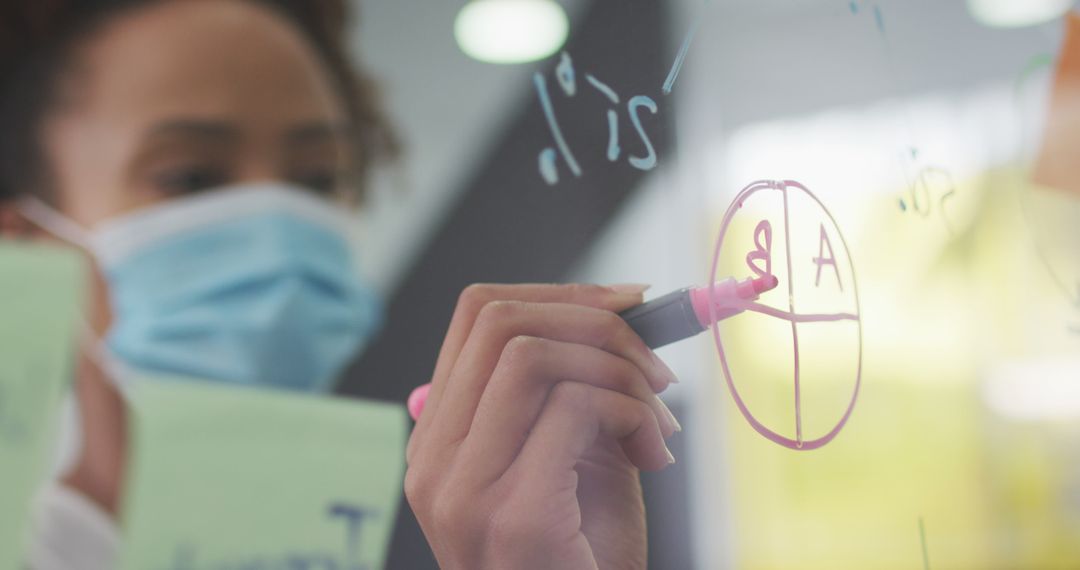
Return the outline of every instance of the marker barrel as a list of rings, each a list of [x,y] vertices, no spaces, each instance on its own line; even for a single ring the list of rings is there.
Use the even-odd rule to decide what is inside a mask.
[[[657,348],[699,334],[705,330],[695,312],[691,297],[691,288],[685,288],[654,299],[646,303],[628,309],[619,314],[644,341],[651,348]]]

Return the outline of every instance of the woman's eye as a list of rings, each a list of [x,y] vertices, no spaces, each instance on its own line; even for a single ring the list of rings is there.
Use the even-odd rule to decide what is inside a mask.
[[[202,191],[226,184],[228,179],[227,173],[223,169],[212,167],[186,167],[167,171],[155,177],[155,183],[160,189],[171,194],[178,194],[193,193]]]

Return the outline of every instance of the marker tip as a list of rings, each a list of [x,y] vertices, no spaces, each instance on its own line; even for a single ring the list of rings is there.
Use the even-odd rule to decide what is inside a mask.
[[[774,289],[778,284],[778,279],[773,275],[765,275],[752,280],[754,293],[759,294]]]

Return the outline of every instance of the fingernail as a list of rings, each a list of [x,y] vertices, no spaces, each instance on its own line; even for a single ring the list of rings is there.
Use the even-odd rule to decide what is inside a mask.
[[[663,401],[659,396],[655,396],[660,405],[663,411],[664,411],[671,426],[675,432],[682,432],[682,427],[668,406]]]
[[[613,285],[608,285],[607,288],[615,293],[626,294],[642,294],[652,286],[648,284],[615,284]]]
[[[668,462],[669,465],[675,463],[675,459],[673,455],[670,450],[665,445],[665,450]]]
[[[659,373],[668,384],[679,383],[678,379],[674,373],[667,364],[656,355],[655,352],[651,352],[651,356],[654,364],[659,371]]]
[[[665,403],[658,397],[654,395],[657,409],[656,413],[658,422],[660,426],[662,435],[666,438],[678,431],[677,424]]]

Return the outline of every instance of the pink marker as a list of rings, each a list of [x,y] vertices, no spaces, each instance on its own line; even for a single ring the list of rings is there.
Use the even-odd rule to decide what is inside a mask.
[[[736,315],[742,312],[746,303],[757,300],[760,294],[773,289],[778,285],[778,279],[772,274],[740,281],[730,278],[714,284],[711,295],[708,287],[684,288],[623,311],[620,315],[650,348],[656,348],[694,336],[708,329],[713,323]],[[415,389],[408,399],[407,407],[414,420],[418,418],[425,404],[431,385],[426,384]],[[710,302],[715,303],[715,322],[709,306]]]
[[[676,291],[624,311],[620,315],[645,342],[650,348],[656,348],[694,336],[709,328],[713,323],[741,313],[746,303],[757,300],[760,294],[776,287],[779,281],[772,274],[755,278],[748,278],[742,281],[729,278],[713,284],[711,296],[708,287],[688,288]],[[710,302],[715,303],[715,322],[709,306]]]

